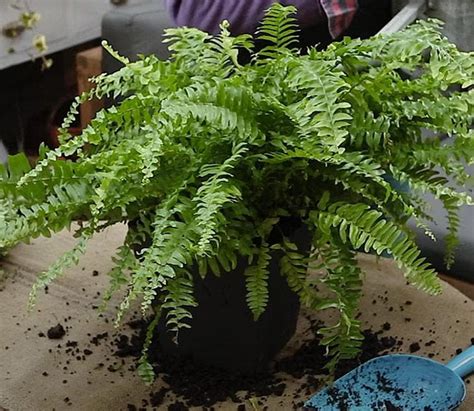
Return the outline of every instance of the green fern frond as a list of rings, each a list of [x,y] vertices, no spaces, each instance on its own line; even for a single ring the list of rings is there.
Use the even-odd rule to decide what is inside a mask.
[[[287,240],[284,240],[281,246],[284,253],[280,259],[280,272],[286,279],[289,286],[299,297],[302,304],[308,307],[315,309],[321,304],[322,298],[319,294],[316,286],[316,282],[311,279],[308,275],[308,267],[309,263],[308,258],[301,254],[295,244]]]
[[[191,66],[192,61],[200,63],[204,56],[205,51],[207,50],[206,43],[211,39],[211,35],[195,28],[180,27],[182,28],[169,28],[165,30],[164,35],[165,39],[163,41],[168,44],[168,48],[171,53],[171,57],[177,64],[186,66],[186,68]]]
[[[262,56],[268,58],[274,58],[280,54],[295,52],[298,41],[298,26],[296,18],[296,8],[292,6],[283,6],[278,3],[274,3],[266,12],[263,20],[257,32],[257,38],[270,44],[258,52],[258,57]]]
[[[379,211],[371,210],[369,206],[362,204],[333,203],[325,210],[312,212],[309,217],[319,229],[327,236],[331,237],[331,231],[334,227],[344,244],[349,244],[356,249],[363,247],[366,252],[372,249],[380,255],[385,251],[393,255],[396,262],[402,266],[409,281],[419,288],[433,294],[441,293],[441,286],[435,272],[424,258],[420,257],[421,252],[413,241],[393,223],[385,219]]]
[[[156,376],[153,367],[148,360],[148,354],[149,348],[152,342],[155,330],[158,324],[161,317],[161,310],[158,308],[155,312],[154,318],[150,323],[147,328],[145,339],[139,360],[137,370],[138,374],[147,385],[151,385],[154,381]]]
[[[103,297],[103,302],[101,306],[101,310],[105,310],[107,304],[115,293],[129,283],[129,278],[126,272],[130,272],[137,267],[137,260],[129,246],[123,245],[118,250],[116,256],[112,259],[114,266],[107,275],[110,277],[110,285]]]
[[[14,183],[18,182],[21,178],[31,170],[30,164],[26,155],[22,153],[17,153],[19,154],[9,156],[7,166],[0,164],[0,175],[2,178],[2,186],[6,182]]]
[[[353,117],[351,123],[349,133],[351,147],[359,151],[365,149],[377,151],[378,150],[388,148],[391,142],[389,132],[391,124],[390,119],[387,115],[381,114],[377,116],[367,107],[365,100],[363,100],[363,104],[357,107],[354,106],[362,100],[357,95],[357,91],[354,91],[350,101],[353,109],[351,112]]]
[[[341,147],[349,133],[348,129],[352,117],[348,110],[351,106],[344,98],[344,92],[348,90],[349,86],[344,80],[344,72],[337,66],[337,62],[326,62],[302,60],[290,72],[287,79],[290,90],[296,90],[301,93],[305,93],[305,98],[289,106],[290,113],[297,123],[299,128],[299,134],[306,142],[311,138],[311,143],[320,145],[333,152],[340,153],[344,151]]]
[[[154,371],[153,366],[149,363],[148,358],[147,352],[145,352],[140,358],[138,361],[137,373],[141,378],[146,385],[150,385],[154,382],[156,375]]]
[[[434,242],[438,241],[436,237],[429,226],[424,222],[419,220],[419,218],[416,218],[416,227],[421,228],[419,229],[423,230],[424,234],[428,237]]]
[[[339,310],[339,318],[337,322],[330,326],[323,327],[318,331],[322,336],[321,344],[328,346],[331,359],[326,366],[332,372],[340,360],[353,358],[359,351],[363,338],[360,328],[361,323],[356,319],[362,287],[362,274],[357,262],[355,252],[351,251],[347,245],[332,239],[328,245],[317,245],[318,253],[327,274],[320,280],[335,296],[325,303],[326,307]]]
[[[190,328],[190,323],[192,315],[189,309],[197,306],[193,293],[193,283],[192,276],[185,270],[181,270],[175,277],[167,281],[166,285],[162,288],[163,296],[163,302],[161,306],[167,313],[167,329],[175,334],[176,342],[179,343],[179,330],[183,328]]]
[[[255,322],[265,310],[268,300],[268,279],[269,273],[268,268],[271,258],[269,245],[263,241],[260,247],[256,252],[256,257],[257,261],[254,265],[250,265],[245,271],[244,275],[246,276],[247,300],[248,305],[254,317]]]
[[[38,178],[24,186],[12,186],[10,181],[5,181],[0,189],[0,195],[12,196],[12,190],[16,190],[14,196],[18,196],[15,206],[15,213],[7,216],[4,222],[0,221],[0,227],[2,227],[2,235],[0,239],[0,247],[8,248],[29,238],[35,238],[41,235],[50,236],[52,232],[57,232],[71,225],[71,219],[76,218],[80,215],[80,210],[87,204],[90,194],[90,188],[84,178],[63,174],[64,170],[70,170],[64,166],[65,163],[47,169],[51,177]],[[52,185],[57,181],[57,185]]]
[[[194,88],[184,90],[177,95],[177,100],[171,99],[163,103],[162,109],[161,113],[167,115],[172,119],[180,118],[183,120],[189,119],[201,121],[214,126],[227,133],[237,131],[242,138],[252,142],[260,135],[255,118],[255,114],[252,110],[253,106],[251,93],[242,88],[237,88],[230,84],[223,81],[218,84],[213,84],[211,88],[197,90]]]
[[[200,236],[197,248],[197,256],[209,255],[213,248],[211,241],[212,240],[218,245],[216,229],[220,221],[226,220],[221,213],[221,210],[226,204],[234,202],[241,198],[241,191],[229,180],[233,177],[231,173],[235,165],[248,150],[244,143],[233,148],[232,155],[221,164],[215,165],[207,165],[201,168],[200,176],[207,179],[197,191],[196,196],[193,200],[196,204],[196,211],[195,215],[197,228],[200,232]]]
[[[447,213],[448,223],[448,233],[444,238],[446,250],[444,260],[446,266],[449,270],[454,262],[455,252],[456,249],[459,244],[459,240],[458,233],[460,225],[459,209],[459,205],[457,200],[447,196],[442,196],[441,200],[445,209]]]
[[[43,289],[63,274],[66,269],[74,265],[77,265],[81,256],[85,253],[88,240],[92,237],[93,233],[92,226],[82,232],[76,245],[72,249],[65,253],[50,266],[47,271],[44,272],[39,275],[30,292],[28,306],[30,310],[33,308],[36,302],[38,290]]]
[[[138,258],[140,264],[131,281],[127,295],[120,305],[115,324],[119,324],[125,312],[130,306],[131,302],[142,295],[142,310],[144,314],[148,311],[157,295],[157,290],[162,289],[170,279],[175,278],[177,269],[182,269],[188,261],[193,244],[189,234],[194,230],[194,226],[189,226],[183,222],[174,221],[173,217],[176,213],[184,216],[187,210],[191,210],[190,203],[185,204],[180,202],[179,193],[174,192],[156,209],[152,226],[153,231],[150,245],[142,250]]]
[[[463,161],[469,162],[471,158],[474,158],[474,152],[468,153],[469,147],[461,152],[458,148],[451,145],[443,145],[439,139],[433,137],[418,143],[406,145],[406,150],[401,150],[397,153],[396,164],[403,164],[403,168],[423,168],[427,166],[434,167],[438,167],[442,168],[444,172],[454,178],[456,182],[462,186],[470,177],[466,171],[464,166]]]
[[[243,49],[249,51],[253,48],[253,41],[251,35],[245,34],[239,36],[233,37],[230,35],[229,28],[230,25],[228,21],[223,21],[220,26],[220,35],[211,39],[211,49],[215,54],[215,58],[208,61],[215,67],[221,67],[221,76],[226,77],[231,73],[231,69],[240,68],[241,66],[238,61],[238,53]]]
[[[468,194],[463,192],[459,192],[447,185],[447,179],[434,170],[425,168],[416,170],[409,169],[404,171],[400,170],[394,166],[390,166],[390,170],[397,180],[403,183],[408,183],[411,189],[424,193],[431,193],[439,199],[444,198],[450,198],[456,201],[457,206],[468,205],[474,205],[474,199]]]

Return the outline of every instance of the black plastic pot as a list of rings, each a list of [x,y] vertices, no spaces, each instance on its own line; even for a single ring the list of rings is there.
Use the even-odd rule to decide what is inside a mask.
[[[270,263],[270,273],[268,281],[269,297],[267,308],[258,321],[254,321],[252,314],[247,306],[245,280],[244,272],[247,266],[247,259],[241,258],[235,271],[224,273],[219,277],[209,274],[204,280],[195,272],[194,277],[194,295],[199,305],[191,310],[193,316],[190,329],[180,330],[178,344],[173,343],[171,333],[167,332],[163,314],[157,329],[157,344],[162,355],[184,358],[195,363],[217,367],[239,373],[253,373],[265,370],[278,353],[295,333],[300,306],[298,297],[288,286],[285,278],[279,274],[279,253],[275,252]],[[291,230],[290,238],[304,249],[309,249],[311,240],[309,233],[304,226],[294,227],[294,221],[290,221],[290,226],[284,227],[286,231]]]

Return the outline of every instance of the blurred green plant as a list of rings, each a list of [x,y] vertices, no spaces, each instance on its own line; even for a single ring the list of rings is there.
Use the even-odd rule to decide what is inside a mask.
[[[26,30],[34,31],[42,16],[38,12],[31,10],[31,9],[27,0],[16,0],[9,5],[19,12],[18,19],[9,23],[2,28],[2,34],[7,37],[12,39],[18,37]],[[35,51],[36,55],[32,55],[33,59],[40,57],[41,61],[41,66],[43,70],[51,67],[53,63],[52,59],[45,56],[48,49],[47,41],[45,35],[37,33],[33,37],[32,42],[32,46]],[[14,53],[15,51],[14,47],[10,47],[8,50],[9,53]]]

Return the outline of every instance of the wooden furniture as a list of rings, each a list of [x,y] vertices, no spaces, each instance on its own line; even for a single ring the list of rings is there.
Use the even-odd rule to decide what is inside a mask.
[[[91,89],[93,85],[89,80],[92,77],[99,75],[102,71],[102,47],[95,47],[76,54],[76,66],[78,93],[80,94]],[[103,100],[94,99],[81,105],[80,110],[81,127],[84,128],[93,119],[95,115],[103,106]]]
[[[465,281],[462,280],[454,277],[445,275],[443,274],[439,274],[440,278],[442,279],[460,291],[465,295],[474,301],[474,283]]]

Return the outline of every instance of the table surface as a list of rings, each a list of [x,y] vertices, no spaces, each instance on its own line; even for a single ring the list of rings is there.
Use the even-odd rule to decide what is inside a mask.
[[[66,409],[83,410],[126,410],[128,402],[140,406],[142,400],[148,398],[150,393],[164,386],[160,379],[151,387],[145,387],[135,372],[127,370],[134,361],[126,358],[119,372],[111,373],[106,368],[114,363],[111,344],[91,345],[91,337],[107,331],[111,337],[124,329],[114,329],[112,322],[115,312],[113,308],[99,316],[94,308],[100,304],[101,296],[97,294],[107,288],[106,274],[111,266],[110,257],[123,239],[125,227],[115,226],[98,235],[93,241],[81,263],[50,287],[47,294],[40,293],[37,305],[31,313],[27,312],[26,305],[30,288],[37,274],[62,253],[76,242],[69,233],[63,232],[51,238],[36,239],[31,245],[21,245],[15,248],[1,264],[6,274],[0,282],[0,307],[1,317],[0,352],[0,406],[12,411],[65,409],[65,396],[72,405]],[[404,340],[398,351],[408,353],[410,344],[418,342],[422,348],[415,354],[424,355],[432,354],[436,360],[445,361],[453,355],[456,349],[469,346],[474,335],[474,302],[454,288],[444,282],[442,295],[434,297],[407,286],[401,272],[391,260],[381,259],[378,263],[373,256],[360,255],[359,262],[365,273],[364,295],[361,305],[361,319],[365,325],[379,330],[386,321],[392,325],[387,334]],[[304,381],[284,374],[287,397],[258,397],[270,409],[292,409],[294,394]],[[296,350],[302,342],[310,338],[308,318],[326,319],[319,314],[302,311],[298,325],[298,330],[286,349],[286,353]],[[89,347],[94,352],[85,359],[77,361],[64,351],[64,343],[69,340],[75,341],[81,351]],[[59,322],[65,325],[67,334],[61,342],[38,336]],[[467,384],[468,394],[465,402],[460,409],[466,411],[474,410],[474,384]],[[236,403],[223,402],[216,405],[215,410],[236,410]],[[119,304],[119,299],[112,299],[111,308]],[[160,409],[165,409],[172,399],[167,399]],[[428,340],[436,341],[428,346],[421,343]],[[98,363],[104,363],[105,367],[98,367]],[[308,397],[302,392],[303,400]]]

